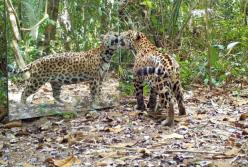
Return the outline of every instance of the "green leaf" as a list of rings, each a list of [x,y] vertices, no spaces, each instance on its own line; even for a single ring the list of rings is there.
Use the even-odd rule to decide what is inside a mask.
[[[144,0],[141,4],[146,6],[151,9],[154,8],[154,3],[152,1],[148,0]]]
[[[219,64],[217,63],[219,59],[219,55],[217,49],[216,48],[212,46],[211,49],[211,63],[213,66],[217,66]]]

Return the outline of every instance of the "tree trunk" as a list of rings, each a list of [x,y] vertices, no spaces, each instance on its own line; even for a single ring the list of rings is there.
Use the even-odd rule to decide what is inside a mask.
[[[208,8],[208,0],[205,0],[205,19],[204,17],[205,23],[205,27],[206,43],[208,51],[208,69],[207,67],[208,71],[208,82],[210,89],[211,91],[212,89],[212,77],[211,68],[212,66],[211,61],[212,57],[211,52],[211,40],[210,36],[211,34],[211,29],[209,23]]]
[[[43,46],[44,46],[44,50],[45,54],[51,53],[50,52],[50,44],[51,40],[54,40],[55,39],[56,29],[56,25],[50,24],[46,27],[45,32],[45,40]],[[59,0],[49,0],[48,3],[48,12],[47,10],[49,17],[49,19],[54,21],[55,22],[57,21],[59,8]]]
[[[0,122],[6,118],[7,118],[8,114],[7,99],[8,101],[7,96],[8,91],[7,88],[7,46],[6,29],[6,5],[5,7],[4,5],[5,9],[4,11],[1,11],[0,15],[4,17],[4,20],[1,20],[0,23],[0,53],[3,53],[1,54],[0,55],[0,80],[1,78],[0,85],[0,93],[3,94],[4,98],[3,96],[4,99],[0,98],[4,101],[1,101],[0,106]]]
[[[5,3],[7,9],[10,22],[11,26],[14,35],[14,39],[13,37],[12,42],[13,48],[15,52],[15,58],[16,62],[20,69],[23,69],[25,67],[25,63],[23,58],[20,52],[18,45],[18,41],[22,40],[21,39],[21,37],[19,29],[19,24],[18,20],[17,15],[13,6],[11,0],[6,0]],[[29,76],[25,73],[24,76],[26,78]]]

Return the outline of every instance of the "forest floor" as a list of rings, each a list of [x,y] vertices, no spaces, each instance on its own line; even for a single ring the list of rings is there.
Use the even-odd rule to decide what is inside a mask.
[[[143,167],[147,166],[151,167],[164,166],[195,166],[199,167],[208,166],[226,167],[233,166],[248,166],[248,88],[244,88],[240,91],[225,91],[222,89],[215,89],[211,91],[204,87],[195,85],[190,91],[185,91],[185,103],[187,114],[186,116],[176,116],[174,125],[171,127],[162,126],[159,122],[147,116],[146,112],[142,112],[135,110],[135,100],[133,96],[124,96],[120,97],[119,105],[93,112],[77,112],[77,115],[70,115],[50,116],[38,118],[33,118],[20,121],[16,121],[5,124],[0,124],[0,167],[15,166],[22,166],[26,167],[39,166],[77,167],[82,166],[138,166]],[[39,92],[43,98],[50,93],[48,88],[44,88]],[[113,86],[110,85],[111,90],[115,90]],[[39,100],[39,93],[35,98]],[[178,115],[177,108],[175,105],[177,115]]]

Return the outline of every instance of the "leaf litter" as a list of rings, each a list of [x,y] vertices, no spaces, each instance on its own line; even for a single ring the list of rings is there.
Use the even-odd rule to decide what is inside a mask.
[[[187,112],[187,116],[175,116],[175,124],[171,127],[162,126],[159,122],[149,117],[146,113],[135,110],[134,103],[129,103],[129,101],[135,101],[133,96],[125,96],[121,97],[120,105],[113,108],[107,108],[100,111],[96,111],[94,115],[77,112],[77,116],[72,118],[49,116],[36,119],[32,119],[13,122],[0,126],[0,156],[0,166],[24,166],[28,167],[33,166],[56,166],[60,167],[79,166],[181,166],[195,166],[199,167],[208,166],[215,166],[220,167],[227,166],[247,166],[248,162],[248,134],[247,117],[248,109],[247,96],[238,96],[234,95],[230,92],[225,92],[219,89],[208,91],[205,87],[199,87],[185,93],[185,101]]]

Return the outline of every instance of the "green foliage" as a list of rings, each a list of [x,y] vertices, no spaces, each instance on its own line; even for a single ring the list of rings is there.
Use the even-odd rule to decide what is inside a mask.
[[[41,105],[40,106],[39,111],[41,114],[48,115],[52,115],[61,117],[65,119],[69,119],[78,117],[77,116],[77,113],[73,111],[64,111],[64,112],[53,110],[49,110],[48,108],[49,106],[45,104]]]
[[[56,112],[56,114],[54,115],[62,117],[65,119],[69,119],[78,117],[77,116],[77,113],[75,112],[70,111],[66,112]]]
[[[119,87],[120,91],[124,93],[124,95],[134,95],[135,89],[133,85],[130,81],[122,81],[119,83]]]
[[[7,78],[3,77],[0,77],[0,106],[6,106],[7,104],[7,92],[6,89],[7,91],[7,86],[6,82]]]
[[[189,87],[193,83],[207,83],[208,79],[207,60],[207,52],[204,15],[198,16],[192,14],[192,9],[204,14],[205,3],[195,0],[191,1],[173,0],[144,0],[132,1],[124,7],[120,16],[118,1],[108,1],[97,0],[93,1],[67,1],[67,6],[72,25],[72,32],[66,34],[62,26],[58,24],[57,20],[47,19],[39,26],[37,40],[31,37],[30,32],[22,31],[22,40],[18,43],[22,54],[26,62],[28,63],[42,56],[44,48],[42,46],[44,39],[45,29],[48,24],[56,25],[56,30],[55,39],[50,42],[51,53],[66,52],[65,41],[69,39],[70,51],[82,51],[94,48],[99,45],[99,36],[111,30],[116,31],[124,31],[130,29],[135,29],[144,32],[148,37],[156,46],[161,47],[167,52],[176,54],[181,67],[181,76],[184,87]],[[246,1],[224,0],[218,1],[209,1],[209,8],[211,8],[209,15],[209,21],[210,29],[209,40],[211,40],[211,46],[212,82],[217,86],[226,85],[229,81],[240,80],[247,81],[248,65],[248,29],[244,20],[248,18],[247,13],[248,9],[244,10]],[[45,0],[36,1],[32,0],[17,1],[13,0],[14,7],[18,14],[22,27],[29,28],[36,24],[44,16]],[[115,69],[122,81],[119,88],[127,94],[133,94],[134,90],[132,83],[132,66],[130,66],[134,61],[134,56],[127,51],[123,51],[117,52],[112,61],[111,69]],[[14,63],[14,54],[12,49],[9,44],[8,51],[8,63]],[[60,1],[59,8],[59,15],[65,6],[65,1]],[[240,42],[233,47],[231,51],[226,47],[234,42]],[[13,35],[9,30],[8,41],[12,41]]]

